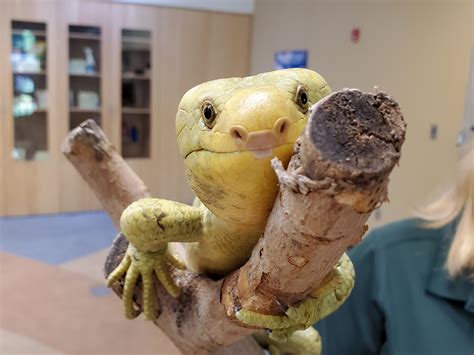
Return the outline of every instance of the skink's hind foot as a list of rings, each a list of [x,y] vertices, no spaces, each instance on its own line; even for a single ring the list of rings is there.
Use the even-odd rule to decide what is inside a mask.
[[[260,314],[246,309],[239,310],[236,314],[237,319],[250,326],[265,328],[270,330],[270,338],[277,341],[283,342],[289,339],[295,331],[304,330],[310,327],[315,323],[333,312],[342,304],[349,295],[352,289],[354,282],[354,271],[352,263],[345,253],[327,277],[326,277],[322,286],[311,294],[308,298],[297,305],[286,309],[285,314],[276,316]]]
[[[285,355],[289,354],[294,355],[320,355],[322,350],[322,342],[319,333],[312,327],[294,332],[292,336],[285,342],[280,342],[270,338],[269,336],[263,333],[256,333],[254,337],[258,343],[269,351],[270,355]]]
[[[136,318],[140,312],[135,309],[133,305],[133,296],[138,277],[142,278],[143,312],[147,320],[155,320],[158,315],[158,306],[154,291],[154,273],[168,293],[174,297],[178,297],[181,291],[170,275],[169,264],[180,269],[184,269],[185,265],[181,261],[171,254],[169,254],[166,247],[160,252],[147,253],[138,251],[133,245],[129,244],[126,254],[119,265],[107,278],[107,286],[110,287],[123,276],[125,275],[124,285],[122,299],[126,318],[131,319]]]

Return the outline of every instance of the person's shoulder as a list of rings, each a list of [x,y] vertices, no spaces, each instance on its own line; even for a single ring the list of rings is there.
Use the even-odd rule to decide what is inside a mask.
[[[423,221],[419,219],[406,219],[399,221],[390,223],[382,227],[377,228],[369,232],[360,245],[356,249],[360,248],[363,250],[377,250],[386,249],[403,246],[411,247],[415,244],[422,243],[436,243],[437,241],[436,235],[440,233],[440,231],[436,229],[432,229],[425,226]]]

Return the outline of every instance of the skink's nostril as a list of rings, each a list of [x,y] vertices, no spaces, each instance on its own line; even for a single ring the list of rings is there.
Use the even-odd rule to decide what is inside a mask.
[[[244,127],[240,126],[234,126],[232,127],[231,127],[229,132],[232,138],[233,138],[240,142],[244,142],[247,141],[248,136],[248,132],[247,131]]]
[[[286,133],[288,130],[290,126],[290,123],[288,118],[281,117],[283,118],[279,118],[275,123],[273,127],[273,131],[276,136],[280,136]]]

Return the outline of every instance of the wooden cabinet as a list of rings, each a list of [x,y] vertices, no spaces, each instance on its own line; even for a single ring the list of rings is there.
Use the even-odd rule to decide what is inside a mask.
[[[176,143],[174,121],[179,100],[188,89],[201,82],[221,77],[249,75],[251,17],[246,15],[233,15],[166,8],[130,5],[88,0],[7,0],[0,15],[0,76],[5,79],[0,88],[0,155],[2,167],[0,173],[0,215],[17,215],[99,209],[100,205],[78,174],[60,153],[60,145],[68,131],[87,118],[95,119],[105,131],[108,137],[148,186],[154,196],[186,202],[192,202],[192,194],[185,180],[182,161]],[[24,48],[24,42],[33,49]]]

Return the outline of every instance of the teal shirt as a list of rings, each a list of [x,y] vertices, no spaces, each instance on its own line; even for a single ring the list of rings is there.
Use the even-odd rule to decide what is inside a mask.
[[[451,279],[447,274],[444,267],[447,253],[454,231],[454,224],[435,230],[423,228],[419,220],[407,220],[388,225],[369,234],[362,243],[349,252],[356,271],[356,282],[351,295],[338,311],[315,325],[323,338],[323,355],[391,354],[410,355],[415,354],[438,355],[474,355],[474,283],[466,278]]]

